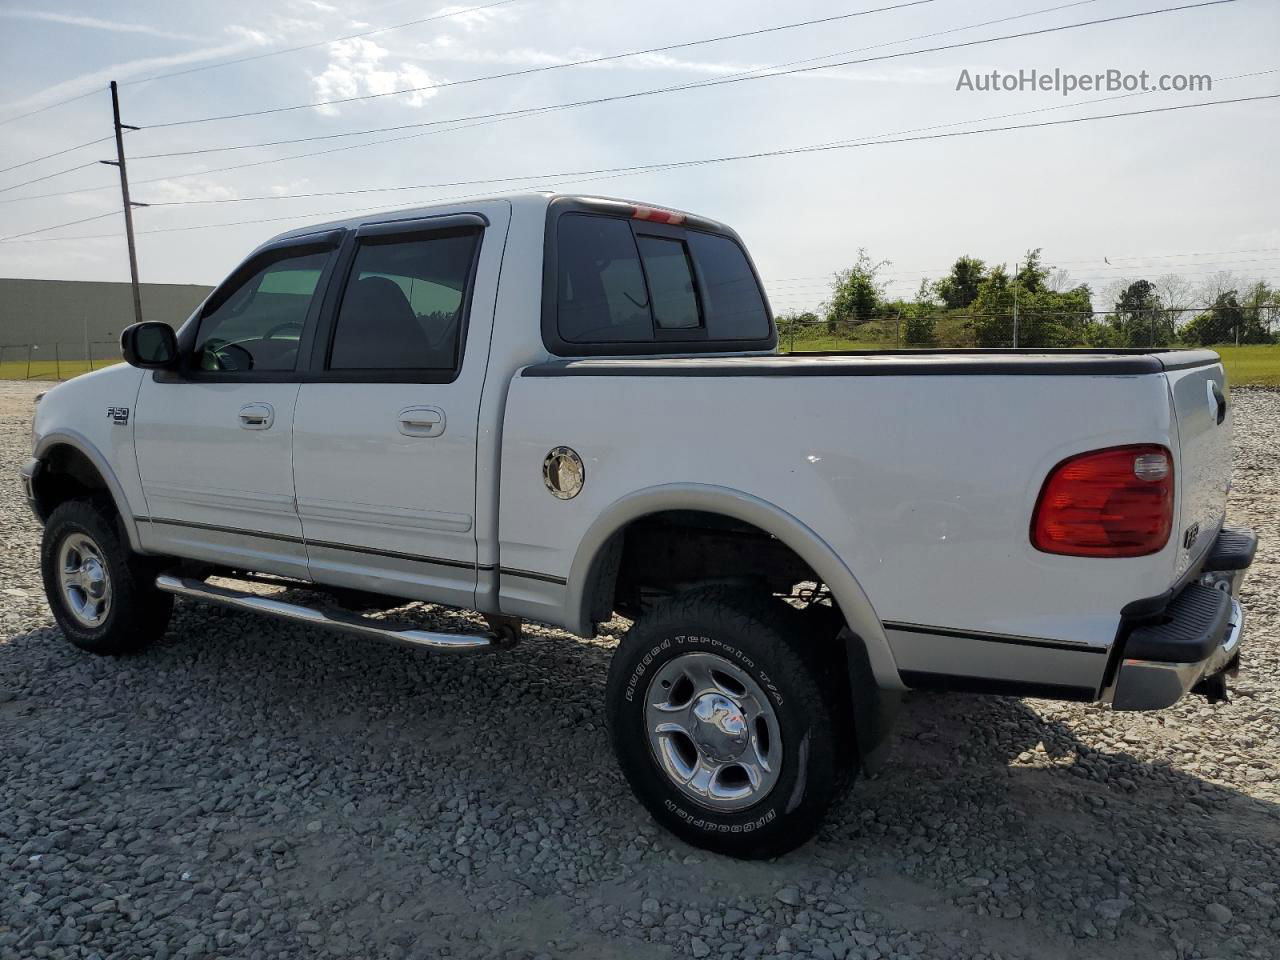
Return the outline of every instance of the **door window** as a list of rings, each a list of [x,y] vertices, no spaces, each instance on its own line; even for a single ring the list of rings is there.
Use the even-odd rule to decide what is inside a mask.
[[[328,366],[330,371],[386,371],[390,370],[457,371],[465,306],[480,232],[470,230],[440,235],[362,239],[356,254],[336,321]]]
[[[193,363],[195,369],[206,372],[280,372],[296,370],[300,342],[320,278],[329,256],[329,252],[315,252],[281,257],[253,271],[240,283],[219,289],[206,307],[197,333]]]

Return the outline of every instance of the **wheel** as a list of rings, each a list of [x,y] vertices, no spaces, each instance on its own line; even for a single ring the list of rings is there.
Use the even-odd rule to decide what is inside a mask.
[[[804,844],[816,832],[844,777],[847,753],[842,744],[849,733],[836,728],[837,708],[820,678],[819,660],[801,655],[807,632],[795,611],[773,598],[728,587],[710,587],[664,600],[634,623],[612,660],[608,679],[606,717],[617,760],[638,798],[661,824],[691,844],[740,858],[774,857]]]
[[[118,530],[114,516],[96,502],[74,499],[55,508],[45,525],[42,547],[42,575],[48,602],[65,637],[77,647],[97,654],[120,654],[137,651],[163,634],[172,612],[173,597],[154,588],[154,579],[157,572],[155,561],[132,554]]]

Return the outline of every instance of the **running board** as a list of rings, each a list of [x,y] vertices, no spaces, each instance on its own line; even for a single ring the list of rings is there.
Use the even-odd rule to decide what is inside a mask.
[[[495,648],[502,644],[497,634],[459,634],[432,632],[371,619],[340,611],[325,611],[254,594],[209,584],[201,580],[161,573],[156,580],[157,589],[181,597],[207,602],[305,624],[344,631],[363,636],[395,641],[439,651],[464,652]]]

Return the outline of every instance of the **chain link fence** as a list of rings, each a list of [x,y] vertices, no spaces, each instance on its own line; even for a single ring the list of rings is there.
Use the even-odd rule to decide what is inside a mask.
[[[37,344],[16,344],[0,345],[0,380],[39,380],[60,381],[122,361],[118,341],[80,341]]]
[[[945,311],[905,311],[855,320],[828,320],[809,314],[780,316],[777,321],[781,348],[791,352],[834,350],[933,348],[1018,348],[1022,349],[1160,347],[1276,343],[1280,326],[1280,306],[1266,306],[1217,310],[1201,307],[1139,311],[1127,316],[1108,311],[972,313]]]

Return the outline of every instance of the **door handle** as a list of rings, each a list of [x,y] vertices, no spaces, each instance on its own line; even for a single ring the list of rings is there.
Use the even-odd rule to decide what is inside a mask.
[[[446,418],[443,410],[433,406],[404,408],[399,414],[398,428],[401,434],[412,437],[437,437],[445,432]]]
[[[272,405],[265,403],[249,403],[240,408],[239,418],[242,429],[261,430],[269,429],[274,424],[274,411]]]

